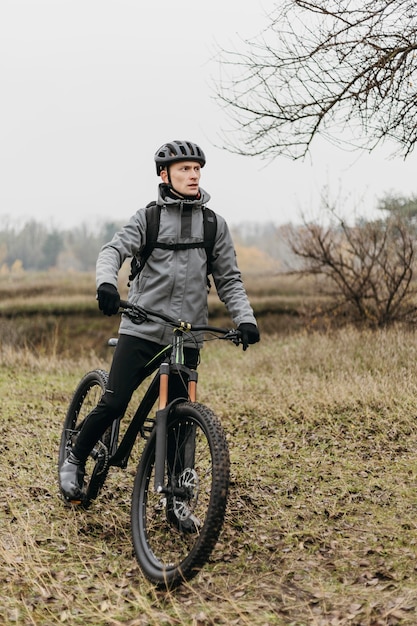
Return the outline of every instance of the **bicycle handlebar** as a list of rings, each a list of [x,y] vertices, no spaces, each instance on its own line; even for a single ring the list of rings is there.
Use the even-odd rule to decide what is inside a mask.
[[[173,327],[184,332],[211,332],[223,335],[223,339],[229,339],[237,345],[241,344],[241,333],[236,329],[229,329],[207,325],[196,325],[177,319],[173,318],[161,313],[147,309],[124,300],[120,300],[120,306],[121,312],[129,316],[133,323],[141,324],[148,320],[149,317],[155,317],[164,321]]]

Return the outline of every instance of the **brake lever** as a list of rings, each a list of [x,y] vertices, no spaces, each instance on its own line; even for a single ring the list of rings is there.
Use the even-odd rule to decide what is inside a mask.
[[[125,315],[135,324],[139,325],[143,323],[148,320],[148,317],[145,311],[137,307],[131,308],[124,308],[122,312]]]
[[[222,338],[230,341],[235,344],[234,345],[238,346],[242,343],[241,338],[241,333],[238,329],[234,329],[229,331]]]

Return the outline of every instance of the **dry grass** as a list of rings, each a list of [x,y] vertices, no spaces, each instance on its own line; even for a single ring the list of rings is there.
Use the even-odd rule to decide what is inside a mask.
[[[0,624],[47,626],[56,624],[108,626],[185,625],[392,626],[417,624],[416,562],[417,550],[417,515],[416,343],[414,335],[399,329],[373,333],[347,329],[326,334],[295,333],[290,336],[270,336],[244,354],[230,345],[210,344],[204,349],[199,400],[211,405],[221,417],[228,434],[232,461],[232,488],[224,532],[209,564],[192,583],[170,594],[159,593],[142,578],[132,554],[129,525],[129,509],[135,459],[126,471],[113,470],[101,496],[89,511],[69,510],[59,501],[56,477],[56,459],[61,424],[70,395],[83,371],[99,364],[89,358],[77,363],[60,358],[34,357],[32,352],[0,351],[1,410],[0,537]]]
[[[70,356],[94,352],[104,356],[107,338],[117,332],[119,319],[104,317],[99,314],[95,297],[95,279],[93,273],[79,273],[50,271],[42,273],[30,273],[22,272],[17,275],[0,275],[0,345],[20,349],[29,348],[41,355],[61,355]],[[328,319],[322,314],[314,315],[323,303],[323,297],[318,294],[313,280],[274,273],[247,273],[243,276],[259,324],[263,332],[287,332],[288,326],[297,331],[307,323],[315,328],[334,324],[334,320]],[[213,284],[209,299],[210,318],[213,324],[230,326],[230,318],[223,303],[219,300]],[[123,266],[119,279],[119,289],[122,297],[127,298],[128,266]]]

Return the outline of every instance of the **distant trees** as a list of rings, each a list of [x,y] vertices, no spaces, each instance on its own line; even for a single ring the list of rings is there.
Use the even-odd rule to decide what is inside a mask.
[[[382,141],[392,140],[397,153],[407,157],[417,142],[417,2],[413,0],[363,0],[357,3],[350,0],[281,0],[269,17],[269,23],[258,38],[243,42],[241,50],[223,50],[220,55],[221,79],[217,87],[217,97],[229,113],[236,133],[236,142],[232,141],[229,132],[224,147],[239,154],[272,157],[283,155],[296,159],[306,155],[314,138],[320,134],[334,142],[347,140],[351,145],[371,150]]]
[[[282,269],[288,266],[293,259],[293,254],[289,245],[286,234],[286,225],[277,225],[272,222],[260,223],[246,222],[239,224],[234,224],[231,228],[235,244],[247,247],[257,248],[261,250],[265,253],[272,259],[277,262],[276,265],[280,264]]]
[[[290,241],[293,252],[302,262],[299,273],[319,276],[325,280],[321,284],[323,291],[332,297],[333,306],[348,312],[356,318],[376,326],[385,326],[397,320],[415,321],[417,317],[416,288],[414,278],[416,266],[416,228],[411,225],[409,213],[396,209],[412,206],[413,200],[402,198],[387,198],[380,202],[381,208],[390,211],[388,218],[371,221],[362,221],[350,226],[333,214],[333,221],[326,226],[315,223],[306,223],[303,228],[292,228],[290,235]]]
[[[390,215],[402,218],[407,221],[408,226],[414,230],[417,228],[417,195],[413,195],[409,197],[405,197],[400,195],[387,194],[378,202],[378,209],[388,212]]]
[[[14,266],[27,270],[42,270],[50,268],[69,269],[88,271],[94,269],[99,251],[103,244],[109,241],[122,224],[110,221],[104,223],[94,231],[84,223],[72,229],[60,230],[55,227],[51,228],[33,219],[22,225],[16,225],[6,219],[0,227],[0,270],[6,271]],[[272,259],[272,266],[275,262],[284,266],[292,255],[283,227],[270,223],[242,223],[231,227],[236,245],[258,248]]]
[[[64,238],[63,234],[56,230],[51,231],[53,232],[47,234],[45,238],[44,242],[42,246],[42,255],[43,259],[41,264],[45,268],[52,267],[56,267],[57,265],[60,252],[64,249]]]
[[[74,229],[60,231],[56,228],[49,229],[45,224],[32,219],[20,227],[4,219],[4,223],[0,229],[0,269],[6,270],[17,265],[25,270],[43,270],[53,267],[57,267],[61,269],[73,269],[85,271],[94,269],[98,253],[102,245],[109,240],[118,228],[118,224],[111,222],[106,222],[95,232],[84,224]]]

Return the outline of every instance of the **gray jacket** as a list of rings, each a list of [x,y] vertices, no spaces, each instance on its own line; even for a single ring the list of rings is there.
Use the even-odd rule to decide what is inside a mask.
[[[193,248],[182,250],[175,250],[155,248],[152,252],[139,276],[134,279],[130,287],[128,298],[131,302],[178,319],[196,324],[206,324],[208,319],[207,290],[207,256],[204,248]],[[243,322],[257,324],[247,296],[237,264],[232,240],[226,221],[217,214],[217,230],[213,251],[212,274],[219,297],[226,306],[233,321],[237,326]],[[200,188],[201,198],[196,201],[179,201],[160,196],[163,185],[159,185],[158,203],[162,206],[161,211],[158,241],[168,243],[180,243],[201,242],[204,238],[202,207],[206,205],[210,198],[209,194]],[[103,246],[98,257],[96,268],[97,287],[104,282],[118,286],[118,273],[125,259],[135,256],[146,241],[146,220],[145,209],[139,209],[126,226],[116,233],[112,240]],[[140,325],[132,323],[127,316],[122,316],[119,333],[140,337],[165,345],[171,340],[173,330],[160,323],[148,321]],[[191,337],[187,344],[195,346],[195,342]],[[197,342],[201,347],[201,336]]]

